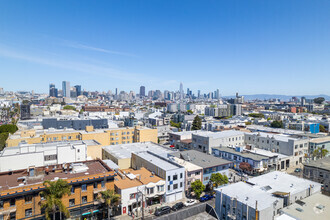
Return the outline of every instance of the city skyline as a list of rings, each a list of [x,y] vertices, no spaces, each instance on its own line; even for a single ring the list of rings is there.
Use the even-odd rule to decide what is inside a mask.
[[[140,85],[145,85],[146,90],[176,90],[180,82],[195,93],[200,89],[202,93],[219,89],[222,96],[234,95],[237,90],[241,94],[262,94],[307,95],[329,94],[330,90],[328,86],[330,65],[328,62],[330,45],[327,40],[330,36],[330,3],[323,1],[312,2],[308,1],[300,1],[298,5],[287,1],[266,2],[262,1],[234,2],[210,2],[166,1],[166,3],[150,1],[138,2],[116,2],[110,1],[93,3],[89,2],[68,4],[64,1],[50,2],[36,1],[18,4],[11,1],[1,1],[0,6],[0,60],[2,81],[0,86],[7,90],[33,90],[47,94],[49,83],[55,83],[58,88],[62,80],[74,82],[89,91],[126,90],[139,91]],[[77,11],[73,16],[72,11]]]

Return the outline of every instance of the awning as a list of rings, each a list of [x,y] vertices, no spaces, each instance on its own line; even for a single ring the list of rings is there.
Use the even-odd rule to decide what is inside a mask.
[[[277,192],[273,192],[272,194],[278,196],[283,196],[281,197],[286,196],[287,196],[290,194],[286,192],[275,191]]]
[[[163,180],[161,180],[156,183],[157,186],[164,185],[165,185],[166,182]]]
[[[146,187],[148,188],[152,188],[156,186],[156,184],[151,182],[147,184]]]

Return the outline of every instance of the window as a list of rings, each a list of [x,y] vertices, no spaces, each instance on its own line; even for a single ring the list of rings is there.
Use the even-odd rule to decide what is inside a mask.
[[[11,214],[10,212],[10,220],[15,220],[16,218],[16,212],[12,212]]]
[[[96,201],[98,200],[98,193],[95,193],[93,197],[95,202]]]
[[[181,181],[180,183],[180,188],[184,187],[183,186],[183,183]]]
[[[11,208],[13,206],[15,206],[15,199],[10,199],[10,204]]]
[[[81,188],[83,192],[87,191],[87,185],[85,184],[84,183],[81,187]]]
[[[177,180],[178,177],[176,173],[174,176],[173,174],[173,180]]]
[[[96,182],[95,181],[93,185],[95,190],[96,189],[98,188],[98,183]]]
[[[101,181],[101,187],[104,188],[105,186],[105,181]]]
[[[130,193],[130,198],[131,200],[136,198],[136,193],[132,193],[131,195]]]
[[[75,187],[73,185],[71,188],[71,194],[74,194],[75,192]]]
[[[2,209],[4,205],[4,204],[3,200],[0,200],[0,209]]]
[[[190,173],[188,173],[188,177],[191,177],[192,174]]]
[[[298,147],[298,145],[295,145],[295,149],[299,148]]]
[[[127,135],[131,134],[129,133],[131,132],[127,132]]]
[[[28,209],[26,209],[25,212],[25,217],[29,217],[32,216],[32,208]]]
[[[75,206],[75,199],[69,199],[69,205],[70,207]]]
[[[169,175],[168,177],[168,181],[171,181],[171,179]]]
[[[178,184],[174,184],[173,187],[174,190],[178,188]]]
[[[70,141],[72,137],[70,136],[68,136],[68,138]]]
[[[87,196],[83,196],[82,199],[82,204],[88,203],[87,202]]]
[[[200,172],[195,172],[195,175],[200,175]]]
[[[32,203],[32,195],[26,195],[25,198],[25,203]]]
[[[154,192],[154,187],[150,188],[147,188],[147,194],[153,194]]]
[[[48,155],[44,156],[44,160],[47,161],[53,160],[57,160],[57,155],[56,154],[54,155]]]
[[[157,186],[157,191],[159,192],[163,192],[164,190],[164,185],[160,185],[162,186]]]
[[[180,173],[180,179],[184,178],[183,177],[183,173]]]
[[[168,191],[172,190],[171,189],[171,186],[169,184],[168,186]]]

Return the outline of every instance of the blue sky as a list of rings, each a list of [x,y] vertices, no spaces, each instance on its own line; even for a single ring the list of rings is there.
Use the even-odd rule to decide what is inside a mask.
[[[63,80],[71,81],[71,85],[81,84],[83,89],[102,91],[118,89],[138,91],[140,85],[145,85],[147,89],[178,90],[180,81],[195,92],[199,89],[203,92],[213,91],[219,87],[221,95],[232,95],[237,91],[241,94],[253,94],[262,93],[296,95],[313,94],[330,94],[330,1],[324,0],[300,0],[254,1],[250,0],[186,1],[155,0],[135,1],[44,1],[29,1],[1,0],[0,5],[0,86],[7,90],[34,90],[38,92],[47,92],[49,83],[55,83],[58,88]]]

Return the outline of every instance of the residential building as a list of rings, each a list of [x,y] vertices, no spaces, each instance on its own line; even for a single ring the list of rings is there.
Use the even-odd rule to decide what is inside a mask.
[[[309,144],[309,154],[313,154],[314,150],[321,149],[326,149],[330,154],[330,136],[324,136],[326,137],[322,137],[310,139]]]
[[[12,170],[25,169],[31,166],[43,166],[60,164],[65,163],[78,162],[87,160],[87,153],[88,145],[94,146],[98,146],[98,143],[91,141],[80,141],[60,142],[50,143],[28,144],[20,144],[16,147],[8,147],[1,151],[0,156],[0,172],[4,172]]]
[[[239,146],[244,144],[244,133],[239,131],[233,130],[226,130],[228,131],[217,132],[213,132],[207,131],[195,133],[192,134],[192,144],[195,150],[197,150],[210,154],[212,153],[212,148],[214,147],[227,146]]]
[[[305,179],[306,178],[320,183],[323,184],[322,191],[329,195],[330,195],[330,157],[325,157],[325,158],[317,160],[311,161],[308,163],[304,163],[303,175]]]
[[[308,153],[309,138],[295,138],[287,135],[277,134],[273,134],[261,132],[254,132],[252,133],[245,133],[245,142],[250,145],[253,145],[254,147],[263,149],[282,154],[290,156],[293,156],[293,158],[287,161],[286,167],[295,166],[299,164],[304,162],[305,155],[306,157]]]
[[[172,153],[170,155],[184,160],[200,167],[203,169],[202,177],[202,181],[204,185],[205,185],[209,184],[209,180],[212,174],[215,173],[220,173],[229,177],[229,168],[232,167],[232,162],[224,159],[203,153],[199,151],[193,150],[187,150],[189,151],[185,151]]]
[[[72,128],[76,130],[85,130],[86,126],[92,126],[96,129],[104,129],[109,127],[108,124],[108,120],[106,119],[92,118],[82,119],[78,118],[72,119],[66,119],[50,118],[46,118],[42,120],[42,125],[44,129],[54,128],[58,129],[67,128]]]
[[[142,210],[142,206],[146,208],[151,205],[161,203],[165,201],[164,197],[165,193],[165,180],[159,177],[153,173],[143,167],[138,170],[128,169],[122,170],[118,170],[117,175],[114,183],[116,192],[122,196],[120,200],[121,204],[121,214],[124,215],[130,213],[134,213],[138,208],[140,213]]]
[[[156,153],[153,153],[149,151],[143,151],[137,152],[132,153],[132,169],[139,169],[142,167],[144,167],[166,181],[165,186],[165,190],[166,192],[164,196],[165,202],[170,203],[184,198],[185,169],[184,167],[179,165],[168,159],[160,156]]]
[[[0,173],[0,183],[1,187],[0,192],[0,215],[1,219],[45,219],[44,211],[42,211],[41,205],[44,201],[40,194],[45,188],[43,182],[47,180],[54,181],[61,179],[68,182],[71,187],[71,195],[67,195],[63,197],[62,202],[70,211],[71,218],[79,218],[83,216],[87,218],[91,217],[91,212],[95,216],[102,217],[102,204],[98,199],[100,192],[109,189],[114,189],[114,179],[115,173],[105,164],[99,160],[92,160],[83,162],[67,164],[43,166],[44,167],[31,167],[28,169],[16,170]],[[59,219],[59,214],[56,214],[56,219]]]
[[[256,219],[274,219],[275,216],[279,214],[282,208],[287,206],[312,195],[320,192],[321,188],[321,184],[278,171],[274,171],[257,177],[251,178],[246,182],[241,182],[221,187],[216,190],[216,196],[215,209],[220,219],[235,219],[239,220]]]
[[[31,118],[30,109],[30,104],[24,104],[20,105],[20,119],[23,120],[29,119]]]

